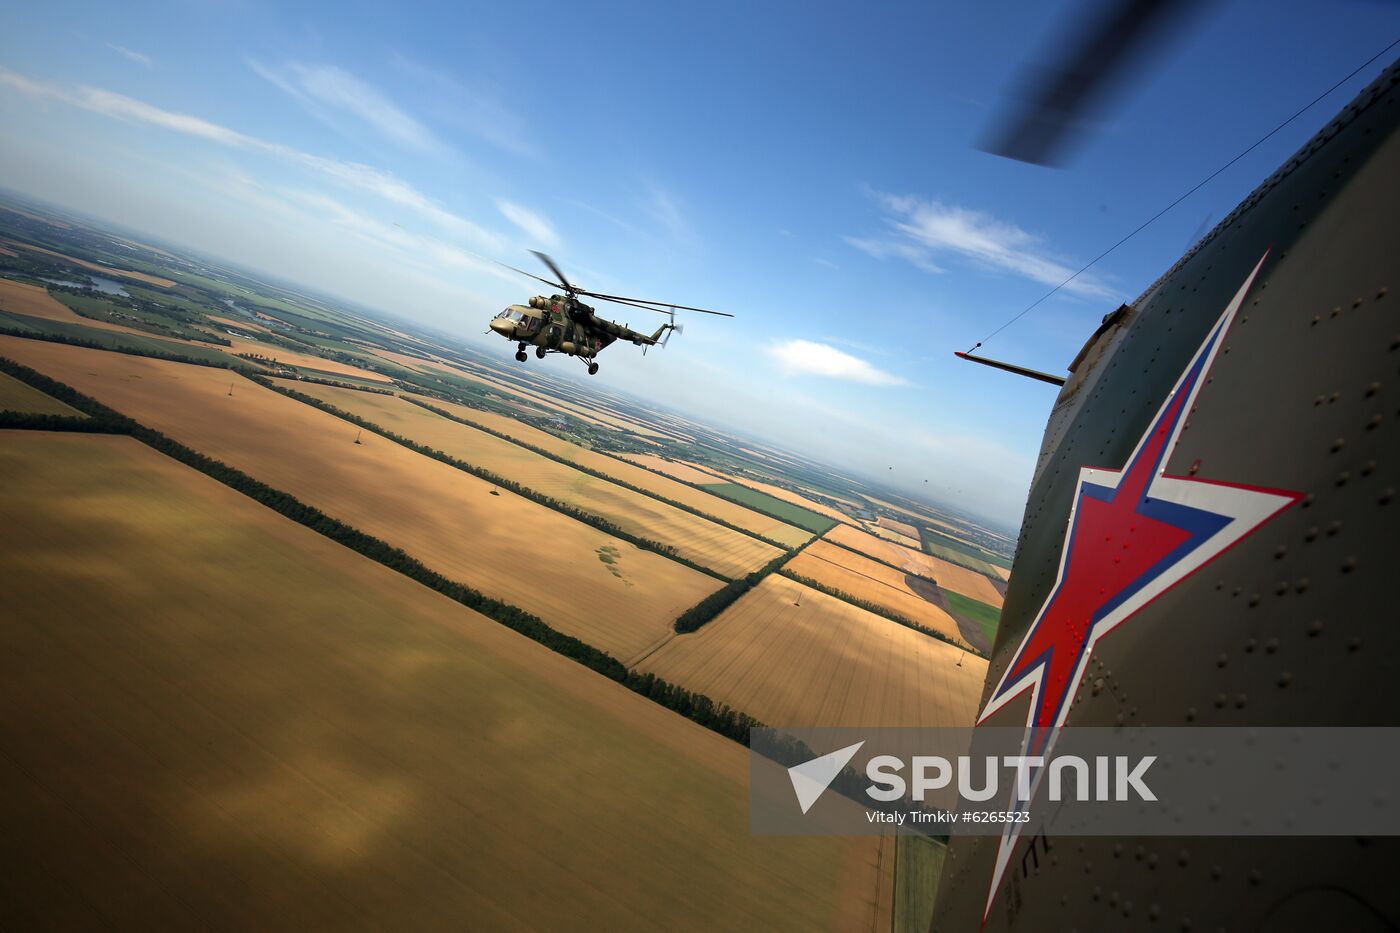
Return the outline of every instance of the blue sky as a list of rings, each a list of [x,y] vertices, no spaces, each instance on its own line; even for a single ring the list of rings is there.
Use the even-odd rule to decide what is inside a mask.
[[[597,379],[1013,526],[1018,522],[1053,388],[959,363],[950,354],[975,342],[1399,35],[1400,5],[1375,2],[1219,3],[1101,118],[1096,131],[1065,169],[1050,169],[998,159],[973,146],[1022,64],[1050,48],[1079,4],[428,4],[410,10],[370,3],[185,2],[162,4],[49,3],[0,12],[0,184],[461,335],[508,358],[509,346],[483,334],[485,318],[536,289],[472,259],[475,252],[533,269],[526,248],[546,249],[585,287],[732,310],[736,321],[696,318],[664,354],[611,349]],[[988,354],[1060,372],[1102,315],[1140,292],[1387,63],[1383,59],[985,348]],[[573,360],[525,364],[577,375]]]

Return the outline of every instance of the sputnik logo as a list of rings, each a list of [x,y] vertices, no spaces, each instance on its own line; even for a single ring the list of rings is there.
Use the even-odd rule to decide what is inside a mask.
[[[1264,254],[1204,340],[1121,470],[1081,467],[1055,583],[980,716],[978,724],[1030,689],[1032,698],[1021,754],[1048,757],[1097,641],[1300,498],[1299,493],[1189,477],[1168,476],[1164,473],[1197,395],[1243,300],[1268,255]],[[986,919],[1020,833],[1020,824],[1010,824],[1002,835],[983,915]],[[1013,792],[1011,810],[1025,807],[1036,791],[1032,785],[1030,798],[1021,801]]]

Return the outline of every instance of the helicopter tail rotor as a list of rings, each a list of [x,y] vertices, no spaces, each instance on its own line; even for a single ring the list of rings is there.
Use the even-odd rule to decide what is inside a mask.
[[[668,313],[671,322],[667,326],[667,332],[661,341],[660,346],[664,349],[667,345],[673,334],[678,334],[683,332],[683,325],[675,324],[675,310],[673,307]]]

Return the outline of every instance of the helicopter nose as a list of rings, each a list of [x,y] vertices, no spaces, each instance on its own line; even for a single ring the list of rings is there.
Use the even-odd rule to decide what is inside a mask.
[[[509,338],[513,336],[514,331],[514,327],[513,323],[505,319],[493,319],[489,324],[490,329],[503,336]]]

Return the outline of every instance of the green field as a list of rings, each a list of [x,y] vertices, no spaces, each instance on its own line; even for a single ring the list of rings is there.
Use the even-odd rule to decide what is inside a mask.
[[[1000,617],[999,610],[985,603],[961,595],[945,589],[940,588],[940,592],[947,602],[949,610],[956,616],[961,616],[975,622],[985,634],[989,644],[994,644]]]
[[[899,835],[897,839],[894,903],[894,933],[927,933],[935,905],[938,883],[947,847],[943,843],[918,835]]]
[[[200,346],[173,342],[157,338],[98,328],[0,311],[0,331],[6,331],[20,335],[57,336],[111,350],[128,350],[147,355],[154,354],[203,360],[244,367],[251,365],[223,352]]]
[[[993,579],[1001,579],[992,568],[993,565],[1010,570],[1013,562],[1005,558],[938,532],[924,525],[919,525],[921,543],[925,552],[961,566],[987,575]]]
[[[168,314],[134,308],[128,303],[118,303],[99,295],[75,294],[58,289],[50,289],[51,296],[80,315],[94,320],[114,323],[149,332],[156,336],[170,337],[186,340],[211,340],[210,334],[191,327],[185,314],[179,311]]]
[[[823,534],[839,523],[834,520],[760,491],[736,483],[715,483],[700,486],[707,491],[817,534]]]

